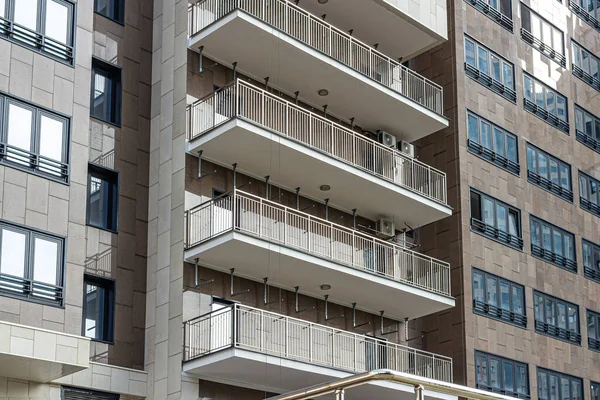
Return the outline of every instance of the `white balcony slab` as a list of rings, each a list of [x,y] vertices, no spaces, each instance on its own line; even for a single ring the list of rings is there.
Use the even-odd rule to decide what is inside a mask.
[[[229,348],[194,360],[185,362],[182,367],[185,374],[201,379],[232,385],[246,387],[258,390],[278,393],[282,393],[349,376],[353,374],[331,368],[324,367],[236,348]],[[375,382],[347,390],[345,394],[347,400],[377,399],[382,400],[414,400],[414,390],[413,386],[389,382]],[[425,398],[429,399],[450,400],[457,400],[456,396],[430,391],[425,391]],[[327,399],[332,397],[322,397]]]
[[[446,118],[386,85],[361,73],[339,61],[279,30],[257,18],[237,9],[204,28],[189,39],[189,47],[197,51],[202,45],[204,55],[226,65],[231,65],[237,61],[237,70],[261,80],[265,77],[270,77],[269,84],[290,93],[299,91],[299,98],[318,107],[327,104],[329,113],[347,119],[354,117],[357,124],[368,129],[389,131],[400,139],[411,142],[449,126]],[[326,89],[330,92],[325,98],[318,95],[319,89]],[[387,76],[380,79],[400,79]],[[400,74],[399,70],[390,74]]]
[[[400,229],[406,223],[414,228],[442,219],[452,214],[451,208],[364,170],[309,147],[302,143],[285,137],[249,122],[236,118],[217,127],[187,144],[187,151],[193,154],[203,151],[203,158],[219,164],[229,166],[236,162],[239,171],[260,177],[269,175],[273,182],[290,189],[301,187],[301,195],[316,199],[329,198],[331,207],[349,211],[356,208],[359,214],[374,220],[383,217],[393,219]],[[320,190],[320,185],[328,185],[332,188],[327,193]]]
[[[11,378],[45,383],[89,368],[89,354],[90,342],[88,338],[0,321],[0,376]]]

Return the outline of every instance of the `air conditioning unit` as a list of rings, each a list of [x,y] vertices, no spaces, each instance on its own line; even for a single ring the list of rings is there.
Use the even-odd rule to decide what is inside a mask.
[[[397,140],[395,136],[388,133],[384,131],[379,131],[379,139],[380,143],[387,147],[396,148],[397,144]]]
[[[391,238],[395,236],[395,225],[393,221],[387,219],[381,218],[377,223],[377,237],[387,239]]]
[[[405,141],[401,141],[398,146],[400,151],[401,152],[405,155],[411,158],[415,158],[414,149],[414,145]]]

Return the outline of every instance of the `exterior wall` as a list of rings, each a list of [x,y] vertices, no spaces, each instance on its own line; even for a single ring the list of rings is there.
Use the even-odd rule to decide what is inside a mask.
[[[446,18],[447,12],[445,0],[416,1],[417,0],[375,0],[375,1],[393,6],[428,28],[436,34],[445,39],[447,31]]]

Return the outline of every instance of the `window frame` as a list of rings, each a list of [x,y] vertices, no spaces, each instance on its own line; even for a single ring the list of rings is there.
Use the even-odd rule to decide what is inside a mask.
[[[472,79],[485,86],[502,97],[516,104],[516,92],[515,65],[495,51],[484,45],[469,35],[464,34],[464,64],[466,75]],[[500,69],[500,80],[496,80],[492,75],[493,64],[492,57],[498,58]],[[467,58],[467,42],[473,43],[474,49],[474,65],[469,62]],[[486,64],[487,72],[484,72],[479,65],[479,56],[480,50],[486,52]],[[512,87],[505,85],[505,65],[509,65],[511,69],[510,80],[512,83]]]
[[[528,181],[529,182],[571,203],[573,202],[573,185],[571,165],[554,156],[529,142],[526,142],[527,173]],[[550,164],[551,160],[557,164],[558,172],[558,183],[552,182],[551,177],[551,171]],[[547,160],[546,168],[547,172],[547,177],[540,175],[540,155],[543,155]],[[560,167],[567,167],[568,188],[563,187],[561,183],[563,177],[562,168]],[[535,160],[531,160],[535,162],[535,171],[530,170],[530,152],[535,152]]]
[[[551,396],[551,388],[550,377],[556,377],[559,384],[559,386],[557,389],[558,398],[554,400],[570,400],[574,399],[573,392],[573,381],[578,381],[580,386],[581,392],[581,399],[577,400],[583,400],[584,396],[583,379],[578,377],[562,373],[544,368],[538,366],[536,373],[538,389],[538,400],[550,400]],[[563,399],[562,384],[562,379],[568,379],[570,388],[569,393],[569,399]],[[541,382],[540,375],[542,374],[546,374],[546,393],[548,393],[548,397],[544,397],[540,395],[542,388],[540,382]]]
[[[566,69],[566,56],[565,35],[563,31],[522,2],[520,2],[521,30],[521,39],[544,55],[558,64],[562,67]],[[540,21],[540,32],[544,37],[544,23],[550,28],[551,39],[551,43],[545,43],[546,38],[540,37],[536,37],[532,31],[526,29],[524,23],[525,19],[524,14],[525,10],[529,12],[529,23],[532,24],[532,14]],[[556,32],[560,33],[561,41],[561,48],[559,49],[554,47],[555,34]]]
[[[596,56],[593,52],[584,47],[572,38],[571,39],[572,63],[572,74],[590,86],[600,92],[600,58]],[[584,65],[579,65],[575,62],[577,59],[582,60],[583,58],[582,54],[583,52],[587,53],[590,60],[590,66],[589,70],[586,70]],[[597,69],[595,78],[592,73],[591,68],[591,62],[592,58],[596,63]]]
[[[579,309],[579,305],[567,301],[534,289],[533,293],[534,305],[533,303],[534,312],[534,326],[536,332],[563,341],[578,345],[581,345],[581,321]],[[577,324],[577,331],[572,331],[569,326],[570,324],[568,319],[569,315],[568,311],[570,306],[576,308]],[[559,304],[563,304],[565,307],[565,321],[567,325],[567,329],[559,327],[556,321],[559,315]],[[546,315],[548,299],[553,302],[553,315],[555,320],[555,324],[548,323],[548,315]],[[543,321],[538,320],[538,314],[536,310],[537,298],[543,299],[543,306],[541,309],[543,316]]]
[[[523,72],[523,95],[524,109],[536,116],[555,128],[560,130],[570,136],[569,109],[569,103],[568,98],[556,90],[551,88],[547,85],[526,72]],[[552,92],[553,96],[555,109],[557,110],[558,98],[564,99],[564,106],[565,118],[563,119],[558,116],[558,112],[554,113],[547,110],[546,107],[548,96],[547,92]],[[535,99],[535,87],[538,83],[543,89],[544,107],[542,107],[536,103],[537,99]],[[527,99],[527,87],[526,80],[531,80],[531,99]]]
[[[122,68],[117,65],[109,63],[96,57],[92,57],[91,80],[90,107],[90,116],[95,119],[100,121],[120,128],[122,121]],[[103,72],[102,76],[110,78],[110,98],[108,99],[110,102],[109,107],[110,109],[108,118],[105,116],[99,116],[94,114],[95,86],[95,77],[98,71]]]
[[[588,337],[588,347],[590,350],[600,352],[600,313],[589,309],[586,309],[586,325]],[[589,324],[590,319],[595,320],[594,333],[594,338],[591,337],[590,332],[590,322]]]
[[[519,146],[519,141],[518,136],[484,118],[467,108],[466,110],[467,130],[467,147],[468,151],[477,156],[509,172],[518,176],[520,175]],[[491,142],[492,148],[491,150],[483,145],[481,138],[482,131],[481,127],[482,123],[490,125]],[[494,139],[496,129],[503,134],[503,141],[505,156],[495,151],[496,143]],[[477,119],[477,129],[478,143],[470,138],[470,117]],[[515,156],[516,162],[508,159],[508,142],[507,137],[512,137],[515,142]]]
[[[579,193],[580,199],[580,208],[596,216],[600,217],[600,180],[597,179],[588,174],[585,173],[579,169],[578,174]],[[590,195],[592,184],[596,185],[596,201],[590,200]],[[586,195],[584,198],[583,191],[584,186],[582,181],[585,181]]]
[[[514,325],[527,330],[527,308],[525,292],[525,287],[520,284],[490,273],[473,266],[472,271],[473,307],[473,313],[484,316]],[[497,299],[500,300],[500,283],[507,283],[509,287],[509,296],[510,310],[505,310],[501,304],[494,305],[488,302],[488,284],[491,278],[496,280],[496,291]],[[475,279],[476,274],[483,276],[483,295],[485,301],[481,301],[476,298]],[[520,289],[522,294],[522,305],[523,313],[516,312],[514,308],[514,288]]]
[[[88,163],[87,193],[86,198],[86,225],[91,227],[117,234],[118,232],[118,220],[120,181],[120,175],[119,171],[111,169],[92,163]],[[90,191],[92,174],[96,176],[100,179],[109,181],[112,187],[111,192],[107,196],[112,198],[102,200],[103,202],[107,200],[110,205],[110,210],[106,212],[108,213],[111,221],[108,221],[107,226],[102,226],[94,224],[90,222],[90,198],[91,194]]]
[[[590,383],[590,390],[591,400],[600,400],[600,383],[599,383],[592,381]],[[596,395],[594,395],[594,392],[596,392]]]
[[[579,4],[574,0],[568,0],[568,6],[571,11],[578,16],[592,27],[596,29],[600,33],[600,22],[599,20],[600,16],[600,12],[595,16]],[[600,8],[596,8],[596,10],[600,10]]]
[[[469,200],[470,202],[470,226],[471,231],[482,235],[488,238],[518,250],[523,250],[523,231],[521,210],[506,203],[500,200],[471,187]],[[472,200],[473,194],[480,196],[480,213],[483,219],[484,208],[483,199],[486,198],[492,201],[493,205],[493,212],[494,226],[486,224],[483,220],[479,220],[473,217],[472,213],[473,209],[473,204]],[[498,228],[498,220],[496,214],[498,205],[506,208],[507,224],[508,231],[503,231]],[[517,235],[509,234],[510,228],[510,211],[516,213]]]
[[[576,140],[598,153],[600,153],[600,118],[577,104],[574,104],[575,126],[576,136]],[[592,135],[588,135],[586,127],[586,119],[589,119],[591,124]],[[580,121],[583,126],[578,126]],[[584,130],[579,129],[579,127],[583,128]]]
[[[98,15],[102,16],[121,25],[124,25],[125,13],[125,1],[119,0],[109,0],[114,9],[114,5],[117,4],[117,11],[113,11],[110,16],[101,12],[97,8],[98,4],[98,0],[94,0],[94,13]]]
[[[499,6],[498,9],[489,4],[489,0],[465,0],[466,3],[469,4],[508,31],[512,33],[514,31],[512,0],[507,1],[510,8],[510,14],[507,14],[502,11],[501,0],[498,1]]]
[[[531,392],[529,372],[529,365],[526,363],[504,357],[481,351],[475,349],[475,367],[476,371],[475,375],[476,381],[476,388],[492,392],[499,393],[509,396],[518,398],[527,399],[531,398]],[[514,389],[517,390],[517,373],[519,368],[524,368],[526,372],[527,388],[527,394],[522,394],[517,391],[511,391],[504,388],[505,379],[504,374],[504,363],[509,363],[513,365],[513,377]],[[500,388],[496,388],[491,385],[491,370],[490,365],[492,360],[497,361],[500,367],[498,374],[498,380]],[[487,380],[487,384],[485,383],[479,382],[478,366],[480,357],[486,358]]]
[[[576,238],[575,234],[557,226],[530,213],[530,220],[531,252],[532,256],[557,266],[561,268],[576,274],[578,269],[577,262]],[[564,239],[565,235],[571,237],[572,243],[572,249],[573,259],[565,257],[565,244]],[[544,249],[544,227],[549,228],[551,241],[552,250]],[[561,243],[561,254],[556,253],[555,240],[555,232],[559,233],[563,239]],[[535,223],[540,225],[540,236],[539,244],[534,243],[534,231],[533,224]]]
[[[589,279],[600,283],[600,245],[590,241],[582,238],[582,256],[584,271],[584,276]],[[591,261],[592,265],[586,265],[586,246],[591,252]],[[595,258],[594,254],[597,254],[596,264],[596,268],[594,268],[594,262]]]
[[[82,321],[82,336],[90,338],[92,341],[110,344],[114,344],[115,311],[116,291],[116,281],[113,279],[106,278],[86,273],[84,274],[83,291],[83,303],[82,312],[83,316]],[[102,338],[94,338],[86,335],[85,329],[87,305],[86,297],[87,295],[87,284],[91,284],[97,287],[102,287],[108,293],[103,306],[108,308],[103,314],[104,319],[102,329],[103,327]]]
[[[51,233],[17,224],[0,219],[0,255],[2,251],[2,240],[5,230],[11,231],[24,236],[24,254],[23,277],[2,273],[0,264],[0,296],[9,297],[60,308],[64,308],[64,301],[66,278],[66,238]],[[56,274],[55,285],[35,280],[35,239],[39,239],[57,244],[56,259]],[[53,298],[49,298],[51,293],[54,293]],[[21,288],[21,294],[17,289]]]

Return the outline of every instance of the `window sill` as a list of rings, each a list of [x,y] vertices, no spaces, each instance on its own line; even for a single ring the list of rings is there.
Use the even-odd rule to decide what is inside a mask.
[[[467,141],[467,148],[469,152],[478,157],[508,172],[517,176],[520,176],[520,165],[503,157],[492,151],[473,141],[469,139]]]
[[[596,79],[581,68],[578,66],[574,64],[572,64],[572,72],[574,76],[575,76],[591,87],[597,91],[600,91],[600,80]]]
[[[114,345],[115,344],[114,340],[106,340],[91,338],[92,337],[88,338],[93,342],[98,343],[110,345]],[[81,336],[88,337],[84,335],[83,335]]]
[[[563,269],[573,273],[577,273],[577,264],[576,260],[571,260],[544,249],[536,245],[532,244],[531,249],[532,256],[546,262],[550,263]]]
[[[102,231],[108,232],[114,234],[118,234],[118,228],[115,230],[110,229],[99,226],[89,223],[86,222],[86,226],[98,229]]]
[[[119,123],[108,121],[90,114],[90,118],[97,121],[111,126],[115,128],[121,129],[122,127],[121,122],[117,122]]]
[[[487,225],[481,221],[471,218],[471,231],[510,247],[520,251],[524,250],[523,249],[523,239],[513,235],[508,234],[493,227]]]
[[[533,114],[550,125],[563,132],[569,135],[569,123],[560,119],[557,117],[549,113],[546,110],[539,107],[536,104],[525,98],[524,99],[524,109],[529,112]]]
[[[584,276],[588,279],[589,279],[598,283],[600,283],[600,270],[595,270],[593,269],[588,267],[584,267]]]
[[[464,65],[466,74],[471,78],[484,86],[485,86],[502,97],[516,104],[516,92],[512,89],[497,81],[490,76],[482,72],[471,65],[465,62]]]
[[[569,0],[568,4],[569,8],[573,13],[577,15],[587,23],[598,31],[600,32],[600,23],[597,19],[592,16],[584,9],[574,0]]]
[[[477,389],[479,389],[491,392],[496,393],[502,394],[507,396],[512,397],[523,399],[530,399],[530,395],[519,394],[511,391],[508,391],[477,383],[476,385]]]
[[[515,32],[514,31],[514,25],[512,20],[503,14],[487,4],[481,0],[464,0],[469,4],[495,22],[511,33]]]
[[[591,202],[588,200],[580,197],[580,207],[584,210],[596,216],[600,217],[600,206]]]
[[[581,334],[577,333],[561,328],[539,321],[535,321],[535,331],[546,336],[552,337],[562,341],[563,341],[581,346]]]
[[[540,176],[536,173],[528,170],[527,173],[529,182],[563,199],[573,204],[573,192],[562,187],[554,183],[547,179]]]
[[[523,28],[521,28],[521,36],[523,40],[544,55],[561,66],[561,67],[566,68],[566,57],[562,54],[558,52],[554,49],[542,42],[538,39],[534,37],[531,33]]]
[[[119,20],[109,16],[101,13],[97,11],[94,11],[94,14],[100,16],[117,24],[124,27],[124,21]]]
[[[527,329],[527,316],[508,311],[486,303],[479,301],[473,299],[473,310],[475,314],[483,316],[506,323],[513,325],[520,328]]]
[[[593,138],[578,130],[576,130],[576,140],[598,153],[600,153],[600,141],[597,140]]]

